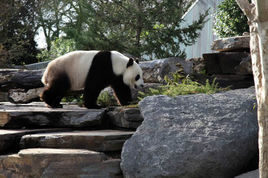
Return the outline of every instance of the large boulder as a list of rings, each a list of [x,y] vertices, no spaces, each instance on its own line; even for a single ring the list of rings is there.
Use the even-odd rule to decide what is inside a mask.
[[[125,142],[122,152],[121,159],[122,157],[121,167],[125,176],[130,178],[153,177],[205,178],[231,178],[242,173],[252,162],[257,157],[258,149],[257,138],[258,132],[258,128],[255,104],[255,99],[254,88],[229,91],[210,95],[202,94],[178,96],[174,98],[166,96],[157,96],[147,97],[139,103],[144,120],[142,124],[131,138]]]
[[[186,61],[183,59],[182,59],[174,57],[163,59],[148,61],[139,63],[143,71],[143,78],[146,84],[147,83],[162,83],[164,80],[164,78],[166,75],[170,77],[174,73],[180,71],[185,73],[186,74],[191,74],[192,72],[192,67],[193,65],[191,61]]]

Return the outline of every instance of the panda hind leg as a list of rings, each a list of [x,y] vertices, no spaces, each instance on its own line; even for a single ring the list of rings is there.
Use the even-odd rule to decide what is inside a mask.
[[[62,105],[60,104],[61,100],[64,96],[66,92],[70,89],[70,84],[69,79],[67,76],[63,75],[60,76],[62,77],[59,77],[51,82],[50,86],[48,88],[47,85],[41,95],[41,100],[43,101],[52,108],[62,108]]]

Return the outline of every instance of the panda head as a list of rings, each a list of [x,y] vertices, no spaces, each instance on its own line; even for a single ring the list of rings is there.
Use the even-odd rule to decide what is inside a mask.
[[[127,64],[126,69],[123,75],[123,79],[124,83],[130,87],[131,88],[136,89],[144,86],[143,75],[142,69],[140,67],[137,62],[136,62],[131,58],[129,58],[129,60]]]

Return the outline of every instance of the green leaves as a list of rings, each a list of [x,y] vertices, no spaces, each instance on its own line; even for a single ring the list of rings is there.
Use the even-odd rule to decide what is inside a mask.
[[[214,32],[220,37],[222,38],[226,37],[239,36],[243,34],[245,32],[249,32],[249,27],[247,23],[247,19],[246,17],[240,9],[235,0],[225,0],[218,6],[218,10],[215,15],[214,23],[213,28]]]
[[[204,85],[192,80],[189,76],[184,77],[184,76],[178,73],[174,73],[172,78],[167,78],[169,77],[165,76],[165,81],[167,84],[156,89],[154,89],[150,88],[148,93],[140,92],[139,93],[140,96],[139,99],[140,100],[147,96],[158,95],[167,95],[173,97],[180,95],[184,95],[201,93],[212,94],[221,91],[229,89],[227,88],[222,89],[217,86],[216,79],[214,79],[211,84],[208,79]]]
[[[191,5],[191,1],[186,2],[182,0],[167,0],[161,1],[149,0],[145,1],[141,0],[128,0],[122,1],[118,0],[110,1],[90,0],[92,1],[78,1],[77,4],[83,3],[81,6],[87,9],[83,11],[78,11],[76,19],[83,16],[85,26],[77,26],[78,21],[74,21],[66,30],[67,37],[75,39],[79,49],[89,49],[116,50],[131,54],[137,57],[145,55],[149,57],[162,58],[173,56],[182,57],[184,53],[180,49],[180,43],[187,45],[193,44],[198,36],[198,32],[203,26],[207,14],[201,15],[199,20],[198,20],[188,27],[182,28],[180,24],[182,21],[181,17]],[[73,31],[78,31],[75,33],[71,32]]]

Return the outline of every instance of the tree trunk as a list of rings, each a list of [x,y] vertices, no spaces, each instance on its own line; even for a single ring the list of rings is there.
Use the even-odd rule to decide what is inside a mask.
[[[248,0],[236,0],[238,4],[247,17],[249,22],[250,30],[250,43],[252,62],[252,66],[254,77],[258,109],[259,136],[259,164],[260,178],[268,178],[268,154],[267,156],[268,147],[268,101],[268,50],[268,2],[263,0],[252,0],[252,4],[249,4]]]

